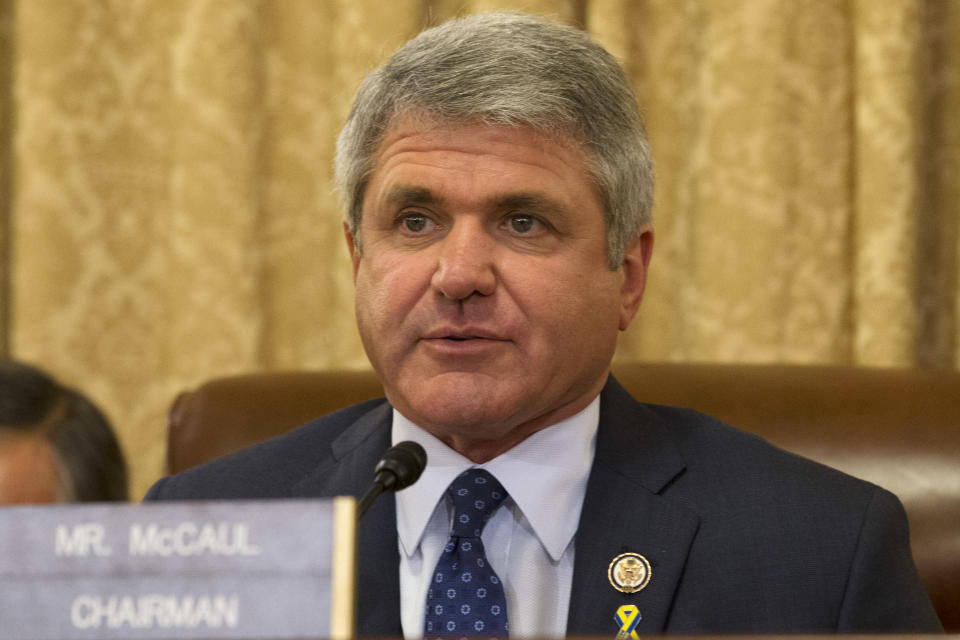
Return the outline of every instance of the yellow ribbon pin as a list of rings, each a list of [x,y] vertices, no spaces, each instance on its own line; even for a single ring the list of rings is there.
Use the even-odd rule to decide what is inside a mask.
[[[614,617],[620,629],[617,635],[617,640],[639,640],[639,637],[635,631],[635,629],[639,623],[642,617],[636,605],[624,605],[619,607]]]

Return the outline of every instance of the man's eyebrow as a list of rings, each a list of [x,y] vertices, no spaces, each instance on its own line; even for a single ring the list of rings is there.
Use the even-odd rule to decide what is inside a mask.
[[[442,203],[442,198],[427,188],[423,187],[404,185],[393,185],[387,194],[387,202],[395,203],[433,205]]]
[[[495,207],[502,210],[512,209],[542,211],[545,212],[562,212],[563,208],[559,202],[543,194],[532,192],[519,192],[506,194],[492,198],[492,202]]]
[[[564,210],[560,202],[543,193],[535,192],[514,192],[490,196],[487,204],[493,209],[501,211],[508,210],[519,210],[560,213]],[[396,205],[425,205],[442,207],[445,199],[439,194],[425,187],[399,184],[391,187],[387,193],[386,201]]]

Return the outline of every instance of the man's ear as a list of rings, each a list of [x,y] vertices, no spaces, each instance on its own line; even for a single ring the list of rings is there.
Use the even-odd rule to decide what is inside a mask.
[[[647,224],[642,227],[626,248],[624,260],[619,268],[622,272],[623,276],[620,295],[621,299],[619,329],[622,331],[626,330],[639,308],[645,289],[648,271],[653,249],[654,239],[653,225]]]
[[[353,267],[353,271],[354,283],[356,280],[357,272],[359,267],[359,263],[361,258],[359,248],[358,250],[354,235],[350,230],[349,223],[344,220],[343,225],[344,233]]]

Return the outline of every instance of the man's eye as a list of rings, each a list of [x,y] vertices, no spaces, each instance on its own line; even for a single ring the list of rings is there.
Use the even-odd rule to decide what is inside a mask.
[[[509,224],[512,231],[521,234],[527,234],[534,230],[537,221],[534,217],[527,215],[512,215],[509,220]]]
[[[401,223],[406,230],[415,233],[419,233],[425,230],[429,224],[429,220],[426,216],[419,214],[410,214],[403,216]]]

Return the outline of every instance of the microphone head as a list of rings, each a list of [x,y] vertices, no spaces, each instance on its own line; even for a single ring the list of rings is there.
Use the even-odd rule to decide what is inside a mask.
[[[426,453],[422,446],[412,441],[404,441],[388,449],[375,467],[375,482],[379,482],[387,490],[397,491],[412,485],[420,476],[426,465],[427,459]]]

